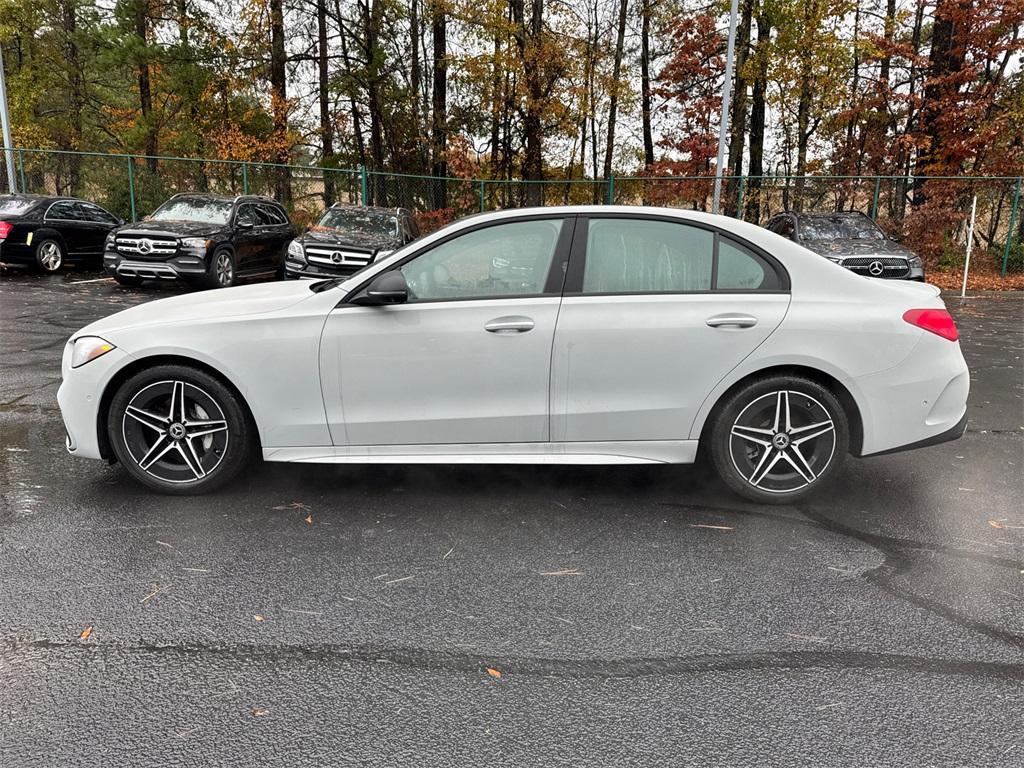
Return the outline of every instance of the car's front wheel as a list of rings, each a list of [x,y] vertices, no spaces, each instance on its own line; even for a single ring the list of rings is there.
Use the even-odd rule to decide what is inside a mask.
[[[775,376],[752,381],[733,393],[717,412],[710,435],[711,454],[717,471],[727,485],[741,496],[757,502],[781,504],[799,501],[824,483],[837,472],[849,449],[849,425],[844,409],[832,392],[816,382],[799,376]]]
[[[248,462],[255,440],[254,428],[239,397],[220,381],[202,370],[180,365],[160,365],[137,373],[122,384],[111,401],[107,423],[110,443],[118,460],[134,478],[153,490],[171,494],[189,494],[209,491],[230,480]]]
[[[226,248],[222,248],[213,253],[206,275],[203,276],[202,283],[206,288],[227,288],[235,284],[236,276],[234,259],[231,251]]]

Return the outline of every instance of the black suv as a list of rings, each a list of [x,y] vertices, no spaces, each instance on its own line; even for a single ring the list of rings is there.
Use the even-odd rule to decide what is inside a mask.
[[[202,194],[178,194],[171,198],[143,221],[130,224],[116,230],[107,237],[104,256],[104,267],[122,285],[137,285],[146,279],[181,279],[208,288],[229,287],[241,276],[280,273],[287,245],[295,236],[296,232],[283,208],[273,200],[254,196],[224,197]]]
[[[371,262],[416,239],[419,235],[418,227],[410,212],[405,209],[335,205],[326,210],[316,225],[307,230],[304,235],[289,245],[285,266],[285,278],[347,276],[361,269]]]
[[[96,204],[75,198],[22,194],[0,195],[0,260],[11,263],[29,263],[44,272],[54,273],[70,262],[92,261],[98,264],[102,258],[105,240],[109,232],[124,222]]]
[[[868,215],[858,212],[818,213],[803,213],[787,212],[776,215],[765,225],[769,230],[788,238],[855,273],[871,277],[925,281],[924,270],[920,258],[909,249],[888,237]]]

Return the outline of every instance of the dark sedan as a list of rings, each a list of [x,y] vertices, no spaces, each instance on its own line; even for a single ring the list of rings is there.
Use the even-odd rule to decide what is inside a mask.
[[[0,195],[0,261],[29,264],[44,272],[55,273],[68,263],[88,261],[101,263],[106,238],[111,231],[122,223],[120,219],[94,203],[74,198],[24,194]]]
[[[798,243],[853,272],[870,277],[924,281],[924,268],[920,258],[909,249],[887,236],[870,217],[860,212],[808,213],[785,212],[770,219],[766,226],[770,230]]]
[[[285,278],[316,277],[336,277],[350,275],[418,237],[419,230],[410,212],[406,209],[354,206],[335,204],[326,210],[316,225],[289,245],[285,266]]]

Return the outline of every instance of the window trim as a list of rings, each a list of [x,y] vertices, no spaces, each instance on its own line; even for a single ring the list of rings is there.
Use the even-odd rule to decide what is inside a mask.
[[[792,291],[788,273],[778,260],[761,248],[747,240],[719,227],[705,223],[666,215],[637,213],[598,213],[581,214],[577,218],[577,235],[573,240],[563,293],[564,297],[679,295],[726,294],[748,295],[753,294],[788,294]],[[645,221],[657,221],[703,229],[713,233],[712,273],[711,289],[686,291],[673,290],[659,291],[587,292],[582,291],[590,219],[637,219]],[[719,239],[724,237],[742,250],[746,250],[763,261],[776,275],[779,287],[770,289],[717,289],[717,278]]]
[[[419,300],[401,305],[405,306],[480,301],[549,298],[562,296],[564,285],[568,275],[568,269],[571,264],[570,251],[574,242],[577,216],[573,214],[541,214],[482,222],[474,226],[464,227],[405,256],[385,271],[400,270],[405,264],[452,240],[464,235],[494,227],[516,223],[545,220],[562,221],[556,241],[549,272],[545,279],[543,292],[530,294],[497,295]],[[335,307],[360,306],[352,303],[353,299],[361,295],[374,279],[385,272],[381,271],[375,273],[345,295]]]

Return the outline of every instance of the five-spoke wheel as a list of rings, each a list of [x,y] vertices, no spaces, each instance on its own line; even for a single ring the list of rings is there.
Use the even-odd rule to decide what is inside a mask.
[[[225,481],[239,469],[248,455],[252,432],[249,420],[236,395],[220,381],[200,370],[182,366],[158,366],[135,375],[124,383],[113,398],[108,419],[108,433],[117,457],[133,475],[150,487],[167,492],[190,492],[208,489]]]
[[[792,502],[802,497],[836,469],[848,450],[848,423],[842,407],[833,394],[816,382],[796,377],[773,377],[752,382],[735,393],[718,412],[712,431],[711,448],[716,467],[727,484],[741,495],[756,501],[779,503]]]

